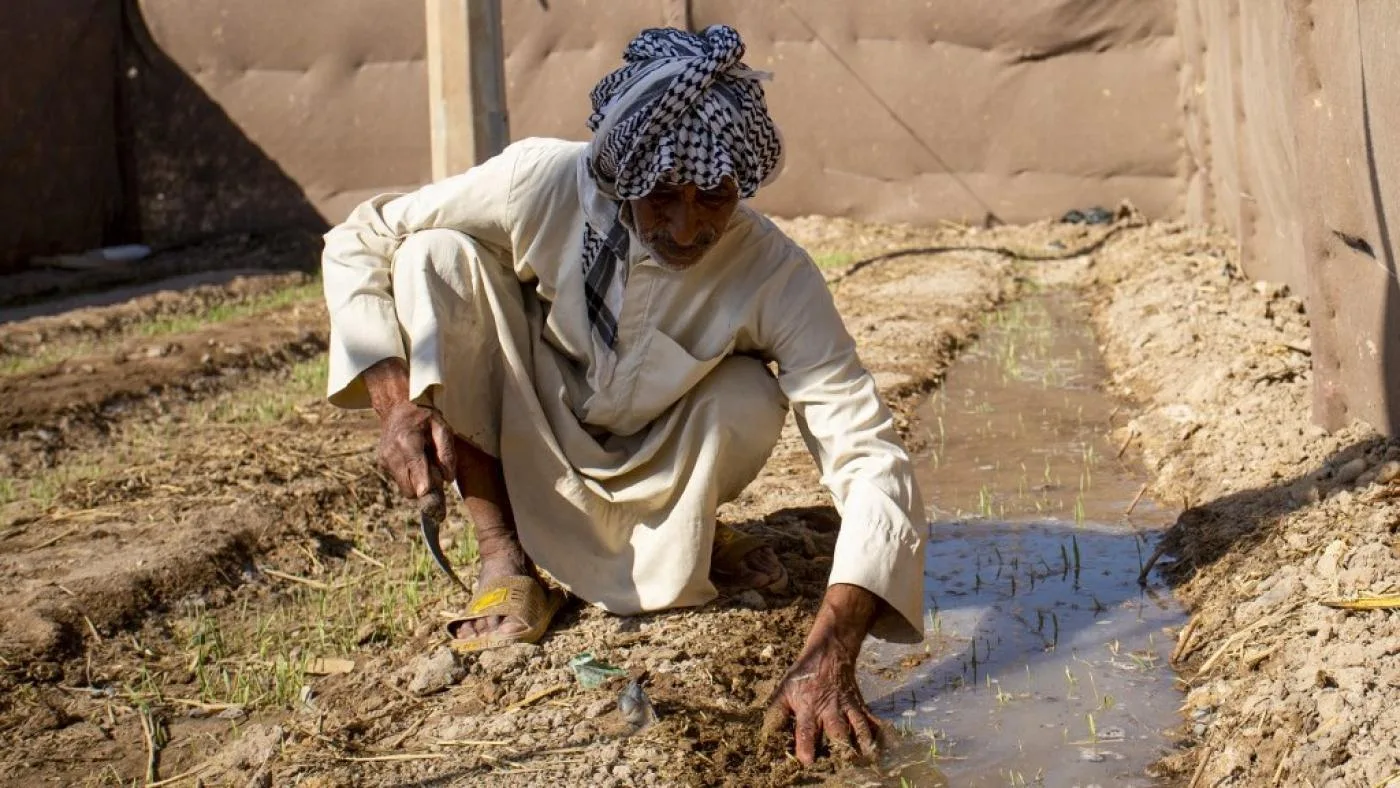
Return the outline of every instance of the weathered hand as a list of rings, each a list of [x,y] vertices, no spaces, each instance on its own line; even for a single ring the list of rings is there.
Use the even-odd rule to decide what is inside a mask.
[[[819,743],[824,740],[830,753],[846,750],[859,753],[868,758],[874,757],[880,744],[881,724],[866,706],[855,679],[856,656],[876,604],[874,597],[862,588],[837,585],[829,589],[804,650],[778,686],[769,702],[764,724],[765,734],[784,728],[791,718],[796,741],[796,756],[805,766],[815,762]]]
[[[880,724],[865,704],[855,680],[854,657],[834,638],[826,646],[807,650],[787,673],[770,702],[764,726],[766,732],[782,728],[789,718],[793,719],[797,757],[805,765],[811,765],[816,759],[818,743],[825,739],[828,751],[833,754],[843,749],[871,758],[876,754],[879,743]]]
[[[440,483],[453,481],[456,465],[453,434],[439,412],[406,400],[395,404],[382,414],[377,456],[379,463],[391,477],[405,496],[418,498]]]

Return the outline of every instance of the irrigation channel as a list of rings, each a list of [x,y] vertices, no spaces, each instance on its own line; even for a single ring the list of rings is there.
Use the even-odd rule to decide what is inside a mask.
[[[950,371],[943,387],[920,409],[920,422],[930,446],[920,461],[919,479],[930,517],[926,572],[926,643],[911,647],[872,643],[859,681],[874,710],[899,730],[887,755],[897,785],[1040,785],[1063,786],[1152,785],[1148,769],[1171,745],[1164,732],[1178,722],[1179,696],[1167,658],[1172,641],[1167,629],[1184,623],[1184,614],[1165,585],[1150,573],[1145,588],[1137,580],[1163,529],[1176,515],[1140,495],[1145,478],[1110,440],[1110,419],[1125,420],[1120,403],[1103,390],[1107,375],[1084,308],[1071,291],[1056,290],[1019,301],[991,316],[979,341]]]

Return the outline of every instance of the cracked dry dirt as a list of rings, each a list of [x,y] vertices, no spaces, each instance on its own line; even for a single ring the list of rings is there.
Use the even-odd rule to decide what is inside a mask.
[[[605,784],[786,784],[796,781],[880,782],[877,770],[801,769],[778,741],[757,741],[763,701],[798,649],[822,589],[838,521],[792,424],[760,478],[722,516],[773,541],[796,581],[786,595],[720,600],[702,609],[623,619],[571,604],[545,641],[458,660],[438,652],[442,615],[463,603],[436,575],[415,539],[410,506],[396,499],[373,465],[374,418],[323,404],[325,316],[312,279],[282,272],[0,324],[0,778],[6,784],[126,784],[151,778],[212,785]],[[1317,603],[1330,595],[1397,590],[1400,510],[1387,460],[1400,459],[1400,447],[1357,425],[1330,436],[1308,426],[1307,327],[1297,298],[1233,278],[1225,239],[1171,225],[1124,228],[1058,278],[1088,290],[1118,392],[1141,405],[1114,422],[1158,476],[1153,495],[1189,507],[1169,536],[1178,560],[1162,559],[1194,618],[1182,634],[1179,665],[1190,688],[1179,750],[1161,766],[1170,779],[1204,785],[1383,784],[1400,770],[1400,614],[1336,612]],[[1084,247],[1103,237],[1100,230],[1062,226],[919,230],[802,219],[785,225],[827,270],[839,306],[908,437],[911,415],[990,310],[1021,292],[1029,263],[984,250],[927,252],[936,247],[1004,247],[1039,257]],[[647,679],[661,721],[633,735],[614,709],[617,686],[580,689],[566,663],[583,650]],[[219,246],[219,268],[268,257],[255,243],[242,252]],[[474,546],[458,527],[448,549],[462,565]],[[863,265],[884,252],[925,249]],[[282,249],[297,269],[315,264]]]

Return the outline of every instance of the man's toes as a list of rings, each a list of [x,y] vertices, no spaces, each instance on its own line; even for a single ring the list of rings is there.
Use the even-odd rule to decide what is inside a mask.
[[[468,622],[476,636],[500,635],[505,636],[518,634],[527,630],[528,626],[523,622],[514,618],[502,616],[490,616]]]
[[[783,567],[774,550],[770,547],[765,546],[757,549],[744,558],[743,563],[751,582],[756,586],[765,586],[778,581],[782,577]]]

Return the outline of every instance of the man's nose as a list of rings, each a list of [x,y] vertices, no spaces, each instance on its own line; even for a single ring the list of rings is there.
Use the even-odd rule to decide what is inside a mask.
[[[677,245],[688,246],[694,243],[700,232],[700,224],[691,216],[689,211],[681,210],[674,215],[670,224],[670,234],[672,239]]]
[[[669,215],[668,229],[672,239],[677,245],[688,246],[694,243],[701,231],[701,222],[695,209],[696,189],[692,184],[686,184],[682,191],[680,198],[674,202]]]

